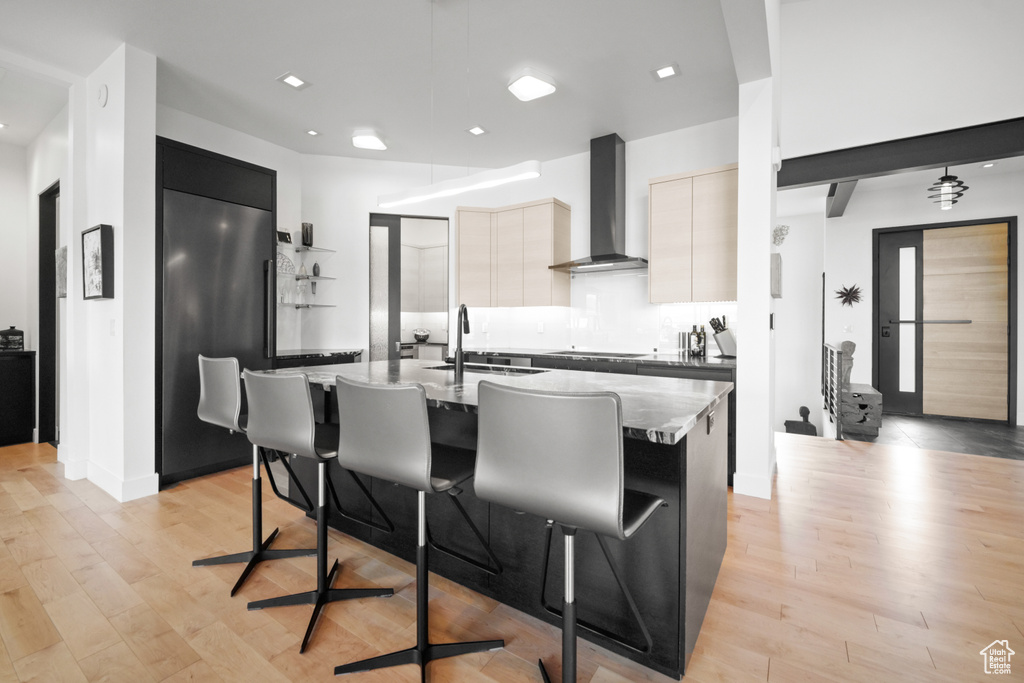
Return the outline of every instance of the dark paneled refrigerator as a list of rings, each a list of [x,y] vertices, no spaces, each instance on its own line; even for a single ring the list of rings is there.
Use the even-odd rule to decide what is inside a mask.
[[[196,412],[199,395],[198,355],[237,358],[241,368],[269,369],[274,351],[275,214],[273,193],[253,192],[252,182],[266,191],[266,170],[162,140],[159,162],[158,229],[162,254],[158,325],[158,471],[162,485],[251,462],[251,446],[245,437],[199,421]]]

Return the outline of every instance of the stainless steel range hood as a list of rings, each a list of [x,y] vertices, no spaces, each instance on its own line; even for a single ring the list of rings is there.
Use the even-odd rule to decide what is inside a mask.
[[[591,256],[551,266],[550,269],[575,273],[601,272],[617,270],[647,269],[647,259],[625,255],[625,147],[622,139],[615,133],[591,140],[590,183],[590,248]]]

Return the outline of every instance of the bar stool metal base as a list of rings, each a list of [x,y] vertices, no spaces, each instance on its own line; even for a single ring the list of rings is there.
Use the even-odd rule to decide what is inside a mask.
[[[253,570],[260,562],[279,559],[314,556],[317,552],[316,548],[306,549],[270,549],[279,532],[276,527],[266,540],[262,540],[262,481],[259,475],[259,460],[254,446],[254,477],[252,481],[252,514],[253,546],[251,550],[220,556],[201,559],[193,561],[192,566],[210,566],[245,562],[246,566],[231,590],[230,595],[234,596],[242,586]]]
[[[564,589],[562,616],[563,620],[562,629],[562,683],[575,683],[577,668],[577,626],[575,594],[575,537],[576,529],[563,526],[565,562]],[[538,660],[539,669],[545,683],[552,683],[542,660]]]
[[[319,474],[319,498],[317,510],[317,586],[315,590],[256,601],[248,603],[248,610],[258,610],[266,608],[301,605],[313,605],[313,611],[300,647],[300,653],[304,653],[324,607],[330,603],[344,600],[371,597],[391,597],[394,593],[394,589],[338,589],[332,587],[340,566],[336,559],[329,573],[327,569],[327,553],[328,549],[326,491],[326,462],[322,461],[318,464]]]
[[[433,644],[429,642],[429,612],[428,547],[426,539],[425,506],[425,493],[421,491],[419,495],[419,540],[417,548],[416,576],[417,580],[417,643],[414,647],[348,664],[335,667],[335,676],[411,664],[420,665],[421,681],[426,682],[426,667],[432,661],[460,655],[496,650],[504,647],[504,640],[473,641],[441,644]]]

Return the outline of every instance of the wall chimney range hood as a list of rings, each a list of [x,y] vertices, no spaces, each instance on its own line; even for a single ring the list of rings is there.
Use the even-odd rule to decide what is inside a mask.
[[[553,270],[581,273],[645,269],[649,266],[645,258],[625,256],[625,146],[623,140],[615,133],[591,140],[590,181],[590,256],[549,267]]]

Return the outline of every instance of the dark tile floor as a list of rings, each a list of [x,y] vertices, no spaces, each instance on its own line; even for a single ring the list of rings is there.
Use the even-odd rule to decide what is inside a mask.
[[[846,435],[846,439],[866,441],[883,444],[904,445],[927,449],[1024,460],[1024,428],[1001,425],[940,418],[903,416],[885,414],[882,420],[882,424],[877,437]]]

